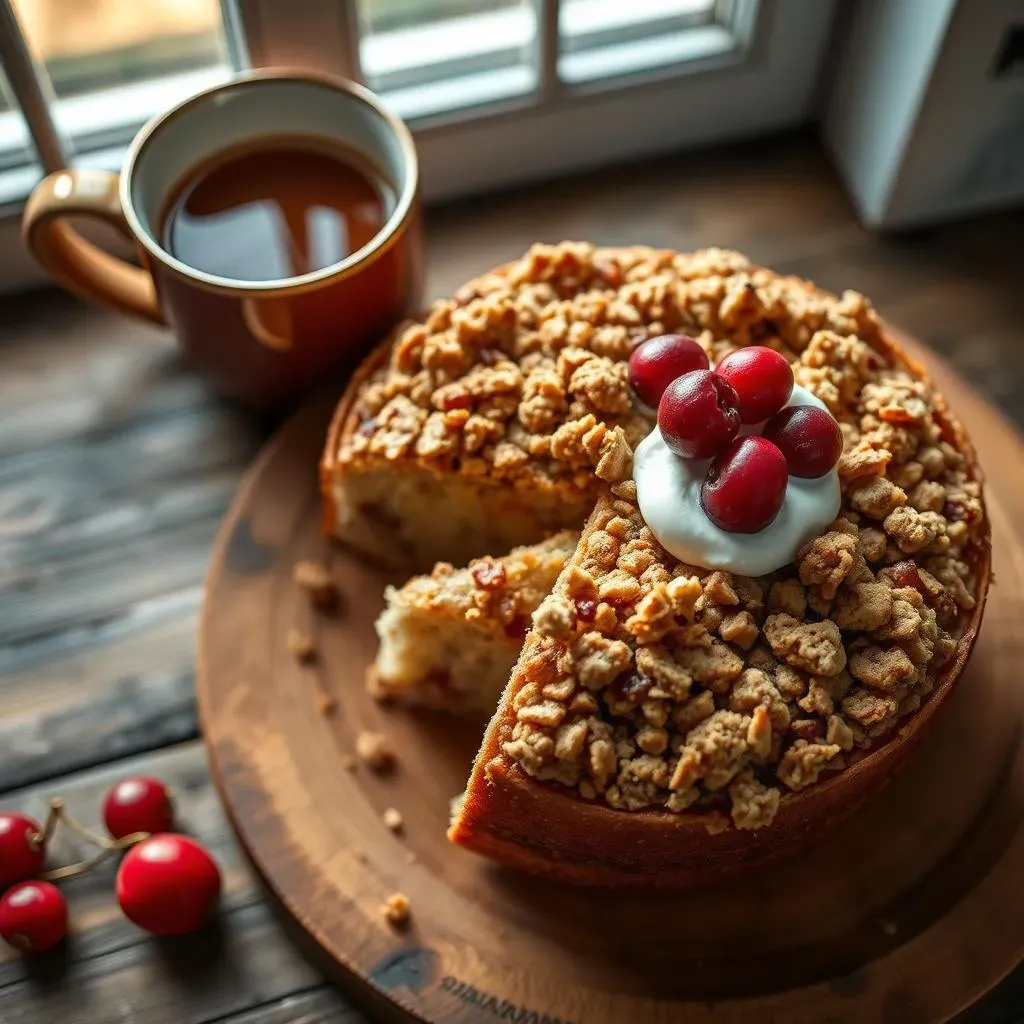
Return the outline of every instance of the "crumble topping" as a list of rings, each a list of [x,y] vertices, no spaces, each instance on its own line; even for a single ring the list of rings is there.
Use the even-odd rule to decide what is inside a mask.
[[[586,243],[536,244],[521,259],[471,281],[452,298],[435,302],[423,322],[399,325],[388,361],[363,387],[337,454],[341,467],[383,460],[408,460],[429,468],[525,487],[551,487],[571,498],[596,493],[601,482],[625,481],[631,474],[632,449],[651,429],[649,414],[636,406],[628,385],[626,359],[636,343],[664,332],[681,331],[695,336],[715,362],[739,344],[770,344],[791,358],[806,349],[810,354],[798,380],[831,405],[841,403],[857,383],[848,365],[869,367],[872,352],[852,335],[869,340],[880,333],[877,319],[863,297],[851,291],[836,299],[752,265],[739,253],[714,248],[687,254],[647,247],[597,248]],[[879,416],[913,410],[920,399],[912,389],[907,394],[883,391],[872,399]]]
[[[486,556],[471,561],[466,569],[457,569],[448,562],[437,563],[429,575],[414,577],[392,594],[411,607],[499,630],[512,641],[521,641],[530,623],[530,617],[548,594],[551,583],[575,548],[579,534],[573,531],[562,531],[537,544],[518,548],[503,557]]]
[[[404,409],[407,451],[416,446],[428,420],[450,402],[468,417],[446,420],[458,434],[474,415],[499,426],[473,451],[500,480],[541,479],[582,487],[604,456],[607,482],[580,546],[552,593],[537,608],[516,677],[515,723],[506,733],[502,750],[530,774],[618,808],[706,812],[714,830],[769,826],[784,794],[809,787],[885,736],[930,693],[976,600],[975,556],[985,542],[982,490],[942,431],[940,402],[926,384],[876,351],[881,325],[865,298],[852,292],[830,297],[801,282],[752,267],[739,255],[714,249],[686,256],[646,249],[605,250],[568,244],[534,247],[521,261],[471,283],[453,301],[436,305],[425,325],[406,327],[390,363],[368,390],[362,415],[381,424],[350,440],[349,458],[395,444],[395,415]],[[841,425],[846,447],[838,468],[844,497],[837,521],[800,551],[793,565],[758,580],[681,564],[660,548],[638,511],[628,452],[650,425],[629,406],[623,361],[636,341],[675,329],[693,335],[715,362],[734,347],[757,342],[775,348],[791,360],[796,381],[824,401]],[[470,449],[462,436],[446,449],[444,469],[465,472]],[[531,456],[521,461],[498,455],[502,443]]]

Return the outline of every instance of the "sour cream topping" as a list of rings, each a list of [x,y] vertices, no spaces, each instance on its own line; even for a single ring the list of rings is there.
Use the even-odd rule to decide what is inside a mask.
[[[668,448],[657,426],[636,448],[633,470],[640,513],[661,545],[681,562],[704,568],[725,570],[744,576],[762,576],[793,562],[800,547],[823,532],[836,518],[842,501],[837,470],[816,479],[804,479],[790,475],[783,503],[776,519],[766,528],[754,534],[733,533],[720,529],[707,516],[700,503],[701,489],[710,461],[681,458]],[[809,391],[796,385],[786,406],[815,406],[828,412],[827,407]],[[760,433],[761,424],[741,429],[741,434]]]

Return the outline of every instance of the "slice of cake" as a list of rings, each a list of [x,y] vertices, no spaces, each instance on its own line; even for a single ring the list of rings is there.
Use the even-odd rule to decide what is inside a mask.
[[[442,709],[492,712],[515,664],[534,611],[549,592],[577,544],[579,533],[564,531],[538,544],[518,548],[502,558],[482,558],[459,570],[440,562],[429,575],[414,577],[399,589],[387,588],[387,606],[376,623],[381,646],[367,684],[373,696]]]

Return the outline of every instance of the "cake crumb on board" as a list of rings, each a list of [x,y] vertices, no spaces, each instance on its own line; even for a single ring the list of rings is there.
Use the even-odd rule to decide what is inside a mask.
[[[337,708],[337,702],[331,695],[321,689],[317,694],[316,700],[318,712],[325,717],[333,715]]]
[[[404,893],[397,892],[388,897],[382,908],[386,920],[395,927],[402,927],[407,924],[410,916],[410,901]]]
[[[292,576],[294,582],[305,591],[314,607],[324,611],[334,610],[338,599],[338,590],[328,568],[322,563],[310,560],[304,560],[294,564]]]
[[[316,655],[316,649],[312,638],[300,629],[293,627],[288,630],[286,637],[286,645],[288,649],[300,663],[307,663],[313,661]]]
[[[387,770],[393,767],[395,762],[395,756],[388,743],[387,738],[382,732],[364,731],[357,736],[356,743],[356,752],[358,757],[372,769],[379,772]]]
[[[395,833],[402,831],[404,827],[404,820],[400,811],[392,807],[387,807],[382,814],[382,823],[390,830]]]

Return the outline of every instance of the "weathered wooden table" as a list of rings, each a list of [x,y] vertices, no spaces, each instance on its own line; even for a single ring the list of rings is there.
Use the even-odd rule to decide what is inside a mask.
[[[208,776],[193,700],[194,629],[211,542],[240,476],[274,425],[222,403],[181,364],[169,337],[50,291],[0,302],[0,806],[43,816],[48,798],[59,793],[82,819],[95,823],[106,786],[120,775],[142,771],[164,778],[176,789],[182,823],[213,851],[225,869],[226,893],[216,924],[195,937],[165,942],[146,937],[121,916],[113,896],[113,865],[66,884],[74,934],[65,949],[31,961],[0,950],[0,1024],[98,1024],[102,1022],[274,1024],[366,1020],[299,952],[236,845]],[[1024,359],[1019,309],[1024,278],[1024,211],[883,241],[860,227],[830,167],[812,141],[785,139],[610,171],[430,213],[428,294],[445,294],[474,273],[515,255],[535,239],[586,238],[609,244],[644,242],[684,249],[710,244],[739,248],[766,265],[812,277],[826,288],[864,290],[888,318],[930,343],[1019,425],[1024,425]],[[960,1019],[978,1024],[1024,1020],[1024,970]],[[64,837],[54,852],[69,861],[81,853]]]

